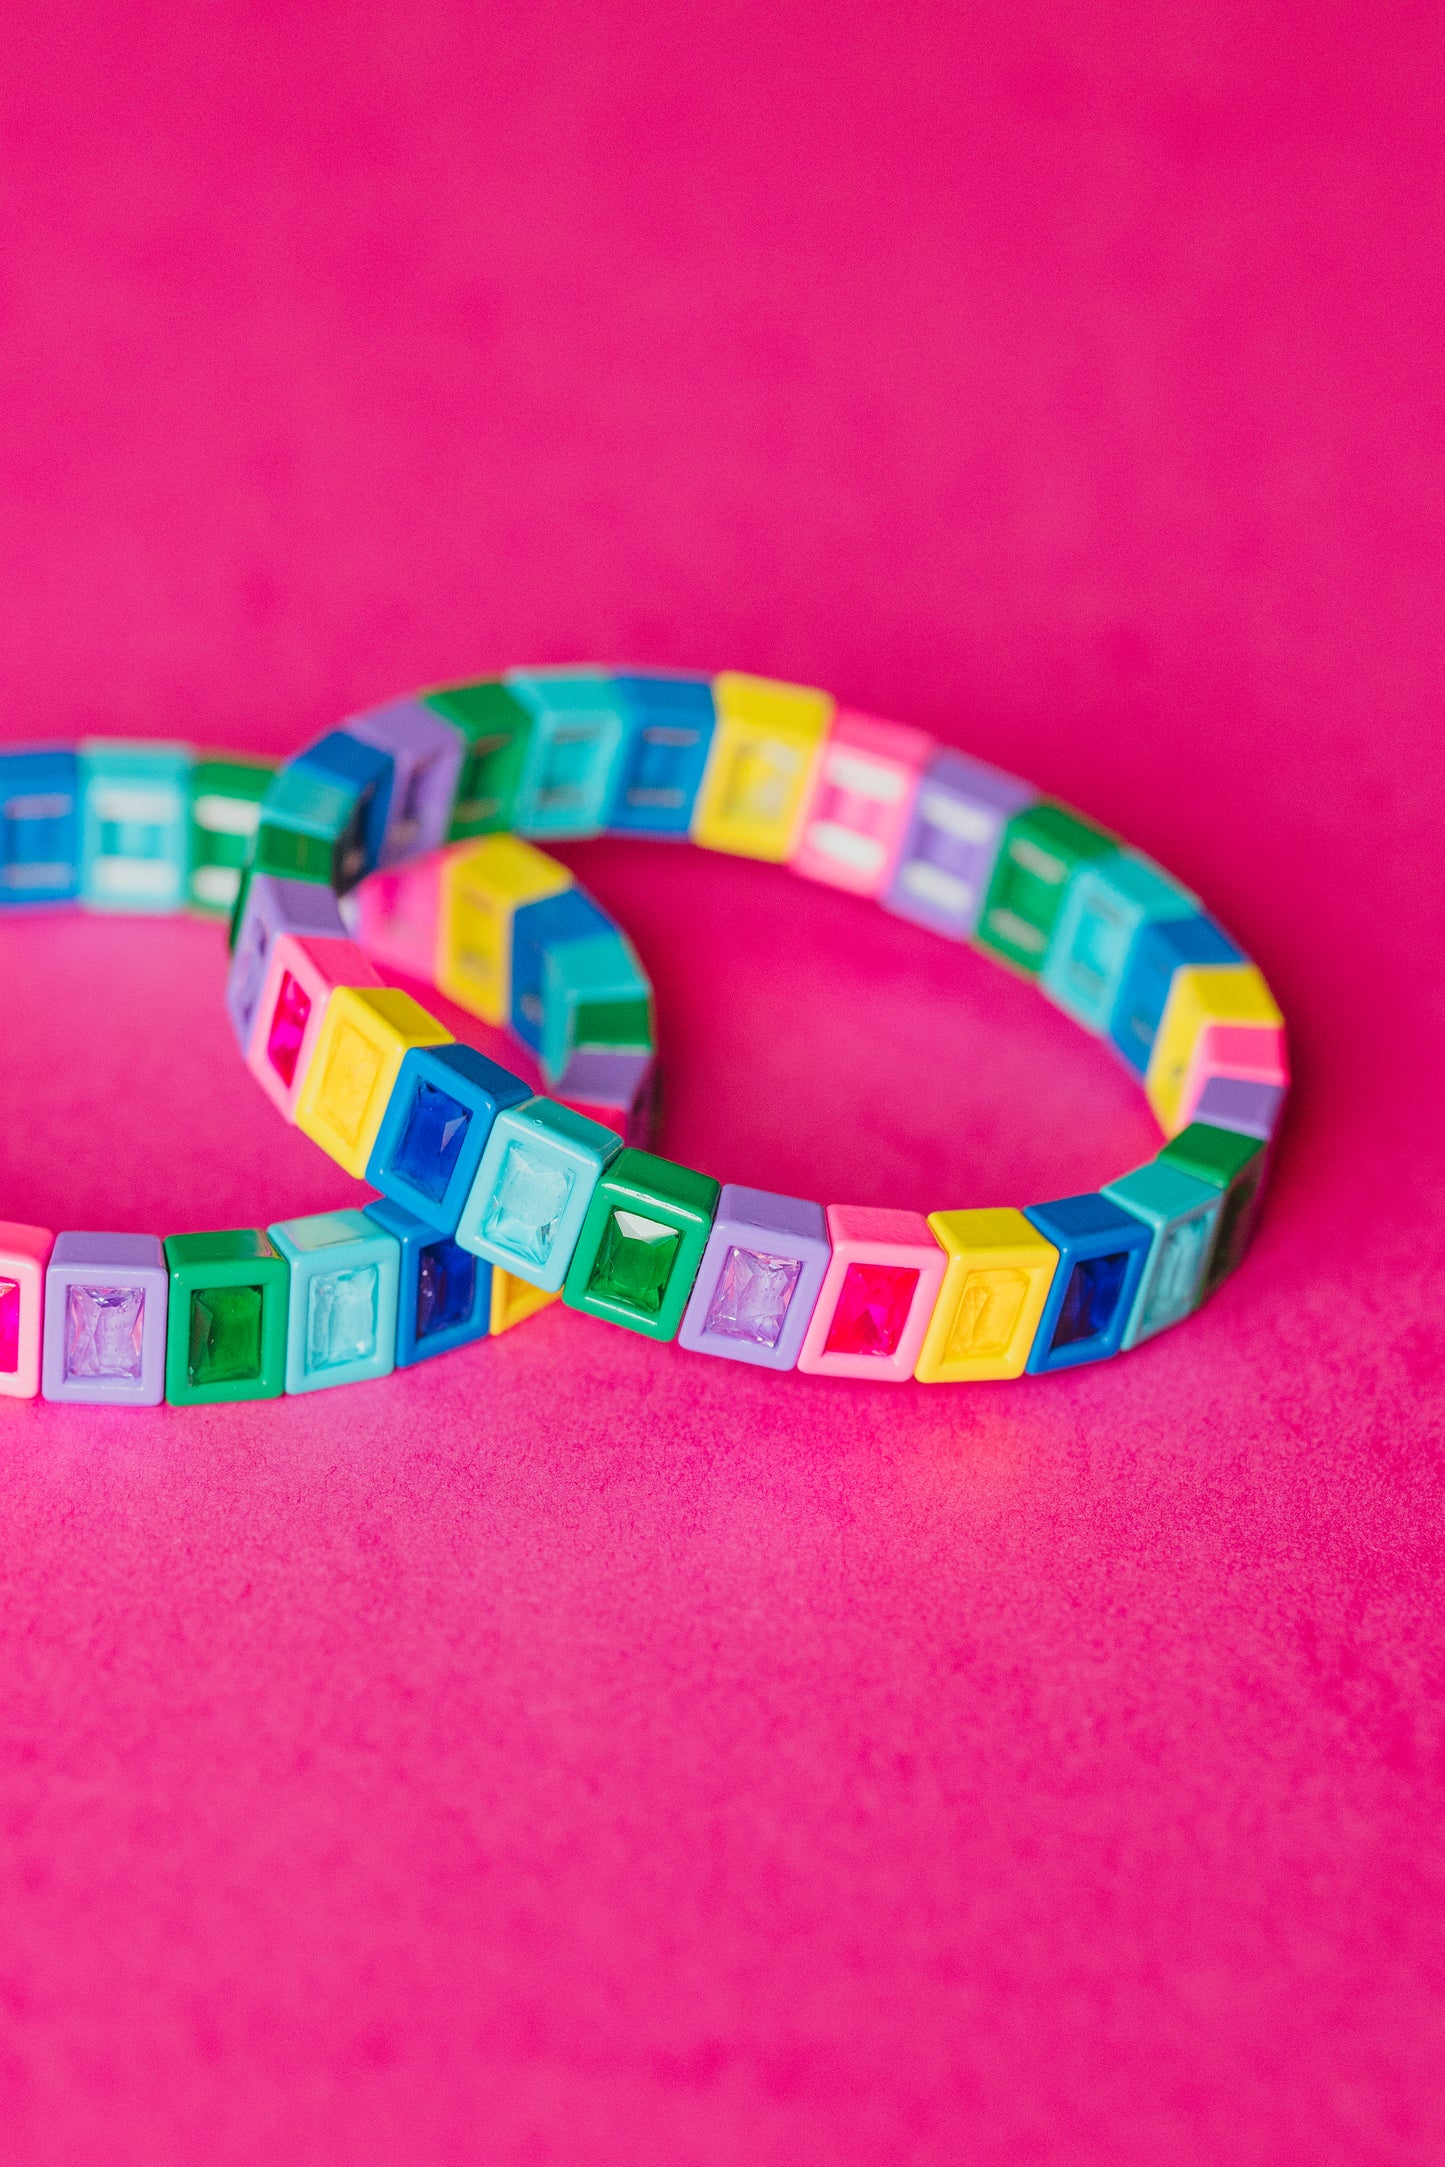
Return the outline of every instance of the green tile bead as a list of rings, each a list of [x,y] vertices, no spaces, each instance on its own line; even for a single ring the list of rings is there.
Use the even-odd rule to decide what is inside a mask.
[[[189,805],[190,861],[187,892],[190,908],[207,916],[229,916],[236,903],[254,850],[261,803],[276,771],[272,763],[201,757],[191,771]]]
[[[166,1398],[172,1405],[194,1405],[279,1397],[284,1387],[290,1267],[261,1229],[170,1236],[164,1245],[170,1279],[166,1360]]]
[[[649,1153],[629,1148],[620,1152],[598,1182],[565,1280],[564,1303],[660,1341],[676,1336],[706,1245],[721,1191],[715,1180]]]
[[[469,685],[436,690],[424,696],[424,703],[460,732],[468,747],[461,767],[449,834],[451,841],[510,829],[534,724],[529,711],[500,680],[488,680]]]
[[[974,937],[979,946],[1034,978],[1040,973],[1072,878],[1083,866],[1118,851],[1116,838],[1055,801],[1042,800],[1014,816],[1006,826]]]

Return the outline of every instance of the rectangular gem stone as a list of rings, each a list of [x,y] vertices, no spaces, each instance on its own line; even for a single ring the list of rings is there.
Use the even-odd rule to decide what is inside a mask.
[[[946,1346],[945,1360],[996,1359],[1007,1353],[1031,1286],[1030,1274],[1018,1267],[983,1267],[970,1273],[965,1281]]]
[[[407,1123],[394,1157],[395,1168],[424,1195],[438,1202],[443,1198],[462,1149],[471,1118],[471,1110],[437,1086],[424,1079],[417,1086]]]
[[[215,1285],[196,1289],[191,1297],[188,1373],[193,1388],[257,1379],[261,1374],[263,1294],[260,1285]]]
[[[770,1349],[777,1347],[803,1267],[802,1257],[781,1257],[732,1245],[728,1248],[706,1316],[703,1330]]]
[[[72,1283],[68,1289],[64,1352],[65,1378],[137,1381],[141,1378],[145,1303],[145,1290],[139,1286],[107,1287]]]
[[[825,1353],[837,1355],[891,1357],[900,1345],[920,1276],[918,1269],[855,1261],[848,1268],[828,1332]]]
[[[1069,1279],[1051,1342],[1051,1348],[1063,1348],[1106,1336],[1115,1319],[1130,1261],[1128,1253],[1120,1252],[1081,1260],[1074,1267]]]
[[[536,1268],[546,1265],[558,1225],[572,1191],[575,1177],[568,1167],[531,1149],[524,1143],[515,1141],[508,1144],[494,1199],[482,1229],[485,1238]]]
[[[418,1261],[416,1320],[416,1337],[419,1341],[460,1325],[471,1312],[476,1292],[477,1257],[447,1238],[422,1248]]]
[[[11,1279],[0,1279],[0,1373],[13,1374],[18,1370],[21,1293],[19,1283]]]
[[[612,1296],[649,1316],[661,1311],[662,1299],[682,1238],[679,1229],[621,1208],[612,1211],[589,1281],[589,1292]]]
[[[296,1067],[312,1005],[310,997],[292,973],[287,971],[283,976],[268,1035],[266,1056],[288,1089],[294,1080]]]
[[[378,1273],[377,1266],[368,1264],[312,1276],[308,1291],[307,1367],[315,1370],[368,1360],[376,1348]]]

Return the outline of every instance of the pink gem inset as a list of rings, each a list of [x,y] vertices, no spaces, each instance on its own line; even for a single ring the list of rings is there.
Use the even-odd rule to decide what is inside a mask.
[[[286,970],[283,976],[270,1027],[267,1045],[268,1058],[288,1090],[293,1082],[299,1054],[312,1005],[310,997],[292,973]]]
[[[18,1282],[8,1279],[0,1279],[0,1372],[12,1374],[19,1370],[20,1287]]]
[[[901,1341],[920,1276],[918,1269],[854,1261],[848,1265],[824,1350],[827,1355],[870,1356],[885,1359],[895,1354]]]

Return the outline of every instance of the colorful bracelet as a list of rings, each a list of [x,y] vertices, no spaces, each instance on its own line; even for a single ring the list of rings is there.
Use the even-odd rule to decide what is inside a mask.
[[[369,1205],[244,1231],[157,1239],[0,1226],[0,1393],[142,1405],[261,1398],[371,1378],[506,1328],[552,1300],[703,1354],[825,1375],[936,1383],[1055,1371],[1111,1357],[1188,1316],[1237,1264],[1248,1242],[1289,1080],[1281,1016],[1260,973],[1183,886],[1080,814],[914,730],[838,709],[824,693],[759,679],[551,669],[433,692],[354,718],[277,771],[176,747],[110,744],[0,756],[0,895],[10,904],[75,898],[88,908],[232,910],[228,1012],[247,1064],[279,1111],[380,1196]],[[628,938],[538,842],[604,834],[668,838],[787,865],[991,955],[1029,978],[1136,1073],[1167,1140],[1156,1159],[1093,1192],[1027,1208],[913,1212],[818,1204],[718,1182],[649,1152],[656,1077],[652,988]],[[549,1087],[545,1094],[454,1037],[376,963],[420,979],[530,1048]]]

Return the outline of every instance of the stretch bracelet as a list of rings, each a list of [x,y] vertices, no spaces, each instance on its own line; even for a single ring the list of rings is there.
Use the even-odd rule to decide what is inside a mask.
[[[367,1205],[221,1234],[107,1235],[0,1225],[0,1394],[145,1405],[271,1397],[373,1378],[507,1328],[553,1300],[646,1336],[762,1367],[882,1381],[966,1382],[1064,1370],[1110,1357],[1185,1319],[1234,1268],[1249,1241],[1289,1079],[1281,1015],[1260,973],[1185,887],[1082,814],[916,730],[840,709],[823,692],[733,673],[705,678],[580,670],[534,670],[403,699],[346,722],[283,767],[115,740],[0,756],[0,895],[8,905],[74,900],[95,909],[231,913],[227,1010],[245,1061],[278,1111],[380,1195]],[[604,834],[673,840],[778,863],[972,946],[1028,977],[1138,1076],[1166,1140],[1157,1157],[1093,1192],[1026,1207],[901,1211],[815,1203],[720,1182],[651,1153],[657,1078],[652,987],[629,939],[539,843]],[[424,982],[528,1046],[549,1088],[544,1093],[455,1037],[376,965]]]

